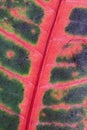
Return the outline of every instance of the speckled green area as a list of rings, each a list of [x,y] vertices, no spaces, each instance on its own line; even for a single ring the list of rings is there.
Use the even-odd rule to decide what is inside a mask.
[[[0,103],[2,103],[7,107],[8,107],[15,112],[19,113],[20,111],[19,106],[18,105],[22,102],[24,93],[24,89],[22,84],[17,80],[15,79],[10,80],[12,79],[10,79],[5,75],[1,72],[0,73]]]
[[[0,130],[18,130],[19,121],[19,117],[15,116],[16,115],[11,115],[7,113],[4,111],[0,110]]]
[[[82,73],[80,74],[84,76],[87,75],[87,45],[84,49],[83,47],[83,50],[74,57],[74,60],[76,64],[78,69],[79,69],[79,72]]]
[[[19,121],[19,117],[14,115],[11,115],[1,110],[0,111],[0,130],[18,130]]]
[[[57,67],[53,68],[53,70],[51,72],[50,81],[51,83],[55,83],[60,81],[61,82],[70,81],[68,80],[73,80],[74,78],[72,75],[73,72],[76,72],[76,68],[74,67],[67,67],[69,68],[61,67]]]
[[[14,44],[13,42],[6,39],[4,39],[6,38],[0,35],[0,65],[1,65],[9,69],[11,69],[11,70],[16,72],[20,74],[27,74],[29,73],[30,65],[30,61],[28,57],[29,57],[29,55],[27,51],[28,50],[26,50],[23,48],[19,46]],[[8,51],[12,51],[14,52],[14,56],[12,58],[8,58],[6,54]]]
[[[58,97],[60,94],[58,93],[60,93],[58,89],[50,89],[46,91],[43,97],[43,104],[48,106],[53,105],[57,105],[61,103],[70,104],[80,104],[84,102],[87,97],[87,84],[83,84],[85,85],[81,85],[78,87],[74,86],[76,87],[73,87],[67,91],[63,92],[63,89],[62,91],[61,95],[62,94],[60,99],[58,99]]]
[[[79,124],[74,128],[73,128],[69,126],[57,126],[50,124],[52,125],[38,125],[36,129],[37,130],[84,130],[84,125],[85,124],[81,123]]]
[[[66,94],[62,99],[63,102],[70,104],[79,104],[83,102],[87,97],[87,84],[83,85],[79,87],[75,87],[70,89],[69,90]]]
[[[17,34],[21,35],[21,37],[28,41],[29,41],[33,44],[36,44],[38,40],[40,32],[40,31],[39,27],[33,24],[29,24],[25,22],[20,20],[19,21],[15,20],[17,21],[14,20],[12,23],[12,25],[16,33],[19,33]],[[35,33],[32,32],[33,30],[34,32]]]
[[[26,13],[28,18],[32,20],[34,22],[38,24],[40,24],[42,21],[43,15],[44,17],[44,12],[42,8],[38,5],[33,2],[30,1],[27,8],[27,12]]]
[[[5,10],[7,9],[0,8],[0,21],[7,19],[5,20],[7,20],[11,18],[11,16],[9,12],[10,11]]]
[[[38,24],[40,24],[42,21],[43,16],[44,18],[44,11],[41,7],[31,0],[27,1],[21,0],[17,0],[13,1],[12,0],[8,0],[1,2],[1,5],[3,2],[4,8],[0,8],[0,21],[1,27],[4,27],[5,30],[6,25],[10,24],[9,25],[9,28],[7,28],[6,28],[8,32],[11,29],[8,29],[11,28],[12,30],[12,32],[14,32],[23,38],[23,39],[32,44],[36,44],[38,41],[40,33],[40,28]],[[30,21],[34,23],[27,23],[24,18],[23,20],[19,18],[16,19],[10,12],[10,9],[14,8],[12,9],[17,8],[17,10],[20,6],[22,11],[23,10],[26,8],[26,10],[24,12],[24,16],[29,19],[32,20]],[[3,26],[2,25],[3,23]]]
[[[14,7],[13,4],[12,0],[6,0],[5,4],[4,2],[5,7],[9,8],[7,9]]]
[[[54,109],[49,108],[45,108],[41,110],[39,120],[41,122],[60,122],[64,123],[65,122],[66,110],[62,109],[57,111],[52,110]],[[45,115],[46,116],[43,115],[44,113]]]
[[[25,6],[25,4],[24,0],[14,0],[13,4],[15,8],[16,7],[21,7]]]
[[[58,95],[58,90],[52,89],[48,89],[50,90],[46,91],[43,97],[43,104],[45,105],[49,105],[47,106],[51,105],[58,104],[62,101],[60,100],[59,100],[52,96],[52,94]]]
[[[72,124],[77,122],[78,123],[84,119],[85,118],[85,114],[86,114],[84,109],[81,107],[77,108],[74,108],[70,109],[67,111],[64,109],[54,110],[50,108],[45,108],[41,110],[40,115],[39,121],[42,122],[57,122],[64,123],[68,123]],[[44,115],[45,113],[45,117]]]
[[[75,130],[73,128],[66,126],[64,127],[52,125],[38,125],[37,128],[37,130]]]
[[[8,9],[18,7],[22,7],[26,6],[26,2],[25,4],[24,0],[13,0],[15,1],[11,0],[6,0],[2,2],[1,1],[1,5],[3,5]]]
[[[61,63],[67,62],[68,63],[74,63],[74,59],[72,58],[61,57],[57,57],[56,62],[58,63],[62,62]]]

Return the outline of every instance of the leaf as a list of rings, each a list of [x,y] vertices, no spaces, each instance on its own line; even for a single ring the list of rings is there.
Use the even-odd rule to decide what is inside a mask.
[[[86,115],[87,107],[87,50],[87,11],[86,0],[79,0],[75,1],[53,0],[4,0],[6,1],[1,0],[0,3],[0,130],[49,130],[83,130],[86,128],[87,118],[87,113]]]

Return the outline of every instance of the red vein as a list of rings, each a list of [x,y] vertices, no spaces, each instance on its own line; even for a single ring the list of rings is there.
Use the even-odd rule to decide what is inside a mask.
[[[62,2],[62,0],[60,0],[59,4],[57,8],[55,16],[54,21],[50,30],[50,31],[46,44],[45,49],[42,60],[38,74],[36,83],[35,88],[33,92],[33,94],[30,106],[27,118],[26,125],[25,129],[28,130],[31,117],[33,105],[34,105],[34,102],[36,95],[39,83],[39,81],[43,67],[43,64],[45,60],[46,53],[48,48],[50,37],[52,33],[52,31],[54,27],[58,13],[60,6]]]

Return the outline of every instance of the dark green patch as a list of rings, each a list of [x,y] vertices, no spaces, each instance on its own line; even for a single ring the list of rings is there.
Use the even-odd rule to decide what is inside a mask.
[[[16,7],[21,7],[25,6],[25,4],[24,0],[14,0],[13,4],[15,8]]]
[[[74,79],[74,77],[72,75],[73,72],[76,72],[76,68],[72,67],[67,68],[61,67],[55,67],[51,72],[50,82],[53,83],[55,83],[59,81],[62,82],[62,81],[66,81]]]
[[[27,7],[27,11],[26,14],[27,12],[27,17],[30,19],[34,22],[38,24],[41,23],[42,19],[44,15],[44,12],[42,8],[34,3],[35,2],[29,2],[28,9]]]
[[[49,89],[49,90],[45,92],[43,99],[43,104],[46,105],[51,105],[60,103],[60,101],[54,97],[53,98],[52,93],[54,93],[54,89]],[[56,89],[55,94],[56,95],[58,95],[58,91]]]
[[[80,107],[78,108],[73,108],[69,110],[66,114],[66,118],[65,119],[67,123],[74,123],[78,122],[78,123],[84,119],[86,115],[86,110],[85,112],[84,108]]]
[[[0,102],[2,103],[13,110],[14,111],[18,113],[20,112],[18,105],[22,102],[23,99],[24,89],[21,83],[15,79],[10,80],[10,79],[1,72],[0,73]]]
[[[14,43],[10,41],[5,39],[4,37],[0,36],[0,63],[1,65],[6,67],[7,68],[11,69],[12,71],[16,71],[17,73],[24,74],[28,74],[30,66],[30,60],[28,59],[28,55],[29,55],[27,51],[23,48],[19,46],[14,44]],[[13,51],[15,55],[13,56],[15,57],[9,58],[8,58],[6,54],[8,51]]]
[[[83,23],[87,23],[87,9],[85,8],[74,8],[71,13],[70,18],[70,20],[75,21],[82,22]]]
[[[65,29],[66,32],[74,35],[78,35],[87,36],[87,24],[82,23],[78,22],[71,22]]]
[[[55,111],[50,108],[43,108],[45,109],[41,110],[40,115],[40,119],[39,117],[40,122],[55,122],[53,121],[57,122],[61,122],[64,123],[65,121],[66,114],[66,110],[62,109],[61,109],[57,111]],[[44,115],[45,113],[45,117]]]
[[[63,95],[63,99],[61,94],[61,98],[59,100],[58,98],[58,94],[59,90],[55,89],[50,89],[47,91],[45,93],[43,97],[43,104],[45,105],[49,105],[47,106],[52,105],[62,103],[62,102],[70,104],[79,104],[83,102],[87,97],[87,85],[83,85],[79,87],[75,87],[68,90],[68,93],[66,90],[65,94],[62,94],[65,95],[64,97]]]
[[[12,18],[11,17],[8,11],[5,9],[0,8],[0,20],[8,19]]]
[[[33,24],[29,24],[25,22],[20,20],[21,21],[15,21],[15,19],[12,23],[12,25],[16,33],[20,34],[22,37],[23,38],[28,41],[32,42],[32,44],[36,44],[38,40],[40,32],[40,31],[39,27]]]
[[[63,102],[71,104],[78,104],[83,102],[87,96],[87,85],[83,85],[85,86],[78,87],[74,88],[76,87],[70,89],[67,93],[62,99]]]
[[[6,0],[5,4],[4,4],[8,9],[13,7],[13,3],[12,0]]]
[[[77,54],[74,58],[75,63],[76,63],[80,73],[82,74],[80,75],[87,75],[87,47],[85,47],[81,52]]]
[[[13,117],[13,115],[9,115],[9,114],[1,110],[0,111],[0,130],[18,130],[19,121],[19,117],[14,115]]]
[[[72,12],[71,13],[70,18],[71,22],[69,24],[65,29],[66,32],[74,35],[78,35],[87,36],[87,16],[86,18],[87,14],[87,9],[83,8],[74,8]]]
[[[38,125],[37,128],[37,130],[75,130],[72,128],[67,126],[63,127],[52,125]]]
[[[67,111],[65,109],[53,110],[50,108],[45,108],[42,110],[41,110],[39,119],[41,123],[42,122],[57,122],[64,123],[68,123],[72,124],[77,122],[77,123],[81,121],[85,118],[85,112],[83,108],[81,107],[79,108],[73,108]]]
[[[7,9],[11,8],[20,7],[24,7],[25,5],[25,4],[24,0],[13,0],[15,1],[10,0],[6,0],[6,2],[4,2],[5,7],[9,8]]]
[[[62,62],[73,63],[74,62],[72,58],[61,57],[57,57],[56,62],[58,63]]]

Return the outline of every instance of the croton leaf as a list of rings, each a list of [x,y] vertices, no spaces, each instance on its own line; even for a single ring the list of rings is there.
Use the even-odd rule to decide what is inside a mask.
[[[68,1],[60,0],[1,0],[0,3],[0,130],[64,130],[87,130],[87,1],[85,0]]]

